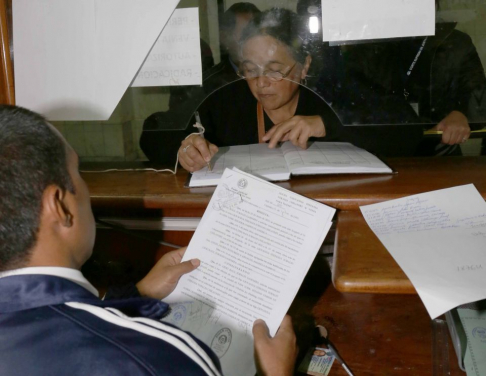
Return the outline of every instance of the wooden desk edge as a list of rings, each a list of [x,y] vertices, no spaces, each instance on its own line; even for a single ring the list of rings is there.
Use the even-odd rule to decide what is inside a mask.
[[[360,211],[341,211],[338,213],[334,247],[334,256],[332,270],[332,283],[339,292],[347,293],[405,294],[417,294],[413,285],[399,266],[376,236],[368,226]],[[367,254],[364,260],[355,257],[359,253]],[[359,247],[357,252],[351,245]]]
[[[333,271],[332,282],[337,291],[344,293],[362,293],[385,294],[418,294],[410,281],[398,281],[395,283],[391,283],[388,281],[384,282],[379,280],[374,281],[357,279],[344,278],[336,277],[336,275]]]

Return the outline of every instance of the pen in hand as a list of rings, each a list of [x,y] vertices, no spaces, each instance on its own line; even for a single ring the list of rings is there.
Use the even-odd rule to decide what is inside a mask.
[[[196,122],[202,127],[202,125],[200,117],[198,111],[196,111],[195,114]],[[198,128],[200,130],[199,133],[200,137],[205,138],[204,135],[204,128]],[[210,161],[207,162],[208,171],[212,172],[212,168],[210,162]]]

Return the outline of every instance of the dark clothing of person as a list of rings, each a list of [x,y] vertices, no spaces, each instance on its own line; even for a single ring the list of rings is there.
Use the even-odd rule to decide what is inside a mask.
[[[345,132],[345,139],[357,146],[383,157],[396,157],[413,156],[422,138],[423,133],[422,126],[416,125],[418,117],[408,103],[398,96],[388,93],[381,87],[373,82],[364,74],[362,67],[368,65],[363,63],[364,58],[358,59],[360,65],[355,69],[354,58],[358,57],[342,51],[340,47],[332,47],[326,46],[322,49],[321,70],[316,79],[314,86],[316,90],[331,106],[344,126]],[[409,124],[404,127],[400,124]]]
[[[471,112],[479,113],[472,107],[481,107],[471,101],[473,92],[479,90],[484,92],[485,82],[484,69],[470,37],[466,34],[455,29],[456,23],[437,23],[435,36],[428,36],[420,55],[418,52],[424,41],[424,37],[396,41],[357,45],[347,51],[347,68],[351,76],[363,78],[363,82],[370,82],[370,88],[384,98],[392,98],[408,105],[412,104],[419,109],[415,123],[423,123],[425,129],[432,128],[453,111],[458,111],[470,118]],[[417,151],[418,155],[433,155],[440,142],[439,138],[424,140]],[[377,116],[394,111],[394,107],[390,107],[384,102]],[[395,124],[412,123],[414,119],[397,118]],[[456,145],[455,150],[460,153],[460,148]]]
[[[202,124],[205,128],[205,138],[212,143],[220,147],[235,145],[242,145],[258,143],[257,101],[251,92],[246,81],[240,79],[220,88],[212,93],[201,105],[198,109]],[[320,115],[325,125],[327,135],[319,141],[343,141],[343,128],[338,118],[329,106],[317,95],[305,87],[301,87],[298,104],[295,115],[301,115],[305,116]],[[152,162],[175,162],[176,154],[182,140],[191,133],[198,131],[190,125],[185,131],[174,132],[168,148],[166,134],[162,132],[150,132],[150,137],[142,135],[140,143],[143,150]],[[158,123],[167,118],[168,113],[156,113],[147,118],[144,124],[144,129],[152,129],[160,127]],[[269,117],[264,113],[265,130],[267,131],[274,125]],[[194,124],[196,119],[192,118],[189,124]]]
[[[205,76],[203,87],[198,89],[190,102],[181,104],[167,112],[160,112],[153,114],[146,119],[140,143],[142,149],[151,161],[165,163],[174,162],[181,141],[189,134],[198,130],[190,126],[196,122],[192,114],[198,109],[203,125],[206,129],[205,137],[211,142],[219,146],[241,145],[254,143],[258,143],[257,118],[257,103],[248,86],[247,82],[238,77],[230,61],[226,59],[208,71]],[[333,112],[326,103],[316,95],[302,86],[296,115],[322,115],[326,128],[326,140],[337,140],[342,126]],[[182,113],[182,118],[187,119],[184,129],[179,121],[179,130],[169,135],[165,132],[153,132],[167,127],[167,123],[176,124],[176,118]],[[265,114],[265,125],[267,131],[274,125]]]
[[[206,128],[206,139],[218,146],[244,145],[258,143],[257,101],[251,92],[246,81],[241,80],[223,88],[205,101],[198,111]],[[342,134],[342,126],[334,112],[321,98],[307,88],[301,86],[295,115],[307,116],[320,115],[325,125],[327,135],[319,141],[334,141],[341,140]],[[265,132],[269,130],[274,124],[264,111]]]
[[[86,289],[67,279],[55,276],[30,274],[32,275],[16,275],[0,278],[0,375],[90,375],[94,376],[117,375],[219,375],[221,370],[218,359],[208,347],[191,335],[169,324],[158,321],[167,313],[168,306],[158,299],[138,298],[102,301]]]
[[[225,59],[215,66],[203,73],[203,86],[191,86],[186,90],[186,100],[170,101],[170,107],[169,111],[163,112],[157,112],[151,115],[144,121],[142,134],[140,140],[140,147],[151,162],[166,164],[175,164],[178,149],[182,140],[190,133],[196,130],[191,127],[194,122],[194,113],[208,96],[216,92],[221,88],[235,81],[241,80],[237,75],[229,59]],[[239,98],[239,93],[235,93],[231,98]]]
[[[344,125],[385,125],[407,123],[413,123],[417,121],[418,117],[408,103],[403,99],[387,91],[373,80],[374,76],[368,77],[366,71],[369,65],[376,66],[379,62],[366,58],[366,54],[361,52],[363,48],[366,53],[370,54],[369,49],[374,47],[350,46],[348,50],[344,51],[338,46],[323,48],[322,68],[316,79],[315,90],[329,103]],[[380,47],[381,43],[375,46]]]

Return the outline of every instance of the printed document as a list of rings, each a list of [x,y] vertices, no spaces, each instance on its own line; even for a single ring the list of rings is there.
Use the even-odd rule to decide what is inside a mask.
[[[329,41],[331,46],[335,42],[368,40],[375,39],[435,35],[435,2],[430,0],[322,0],[322,33],[324,42]]]
[[[195,258],[202,260],[200,267],[188,275],[182,277],[176,289],[165,301],[172,304],[172,312],[168,320],[191,332],[211,347],[220,358],[225,375],[254,375],[252,327],[255,320],[261,318],[268,324],[270,335],[274,335],[294,298],[330,227],[335,210],[331,208],[241,171],[226,169],[202,219],[185,253],[184,260]]]
[[[486,298],[486,216],[486,203],[474,186],[470,184],[411,196],[376,204],[364,206],[360,208],[368,224],[408,277],[416,289],[432,319],[459,305]]]
[[[202,85],[202,70],[199,27],[199,15],[198,8],[185,8],[181,9],[175,9],[169,20],[136,75],[131,85],[132,87],[198,85]]]

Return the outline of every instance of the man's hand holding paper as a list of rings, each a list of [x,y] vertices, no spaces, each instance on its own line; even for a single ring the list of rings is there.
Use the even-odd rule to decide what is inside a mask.
[[[275,335],[330,227],[335,210],[246,173],[227,168],[188,247],[183,260],[198,258],[202,263],[194,272],[182,277],[176,289],[165,301],[169,303],[183,303],[185,307],[178,309],[185,314],[181,327],[192,332],[213,349],[220,358],[225,374],[253,375],[256,369],[253,360],[253,346],[252,331],[254,320],[261,319],[267,323],[271,338]]]

